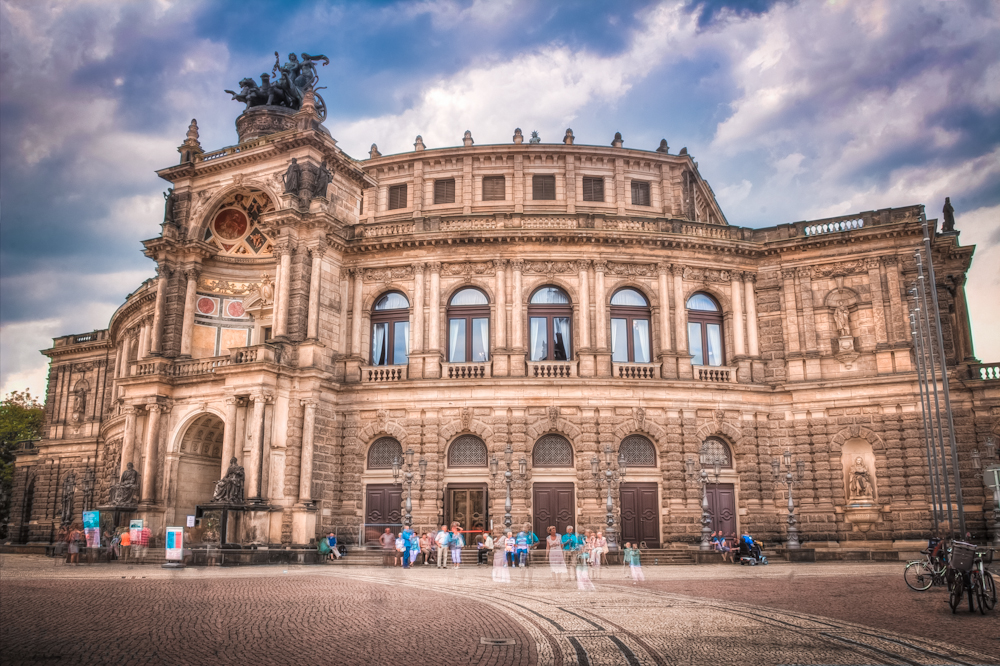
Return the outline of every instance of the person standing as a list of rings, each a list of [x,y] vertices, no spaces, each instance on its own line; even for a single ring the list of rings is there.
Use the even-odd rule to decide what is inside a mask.
[[[529,552],[531,547],[538,542],[538,537],[532,532],[530,523],[525,523],[515,538],[518,563],[519,567],[525,567],[529,565],[530,557]]]
[[[507,543],[507,537],[501,534],[494,543],[493,568],[492,575],[494,582],[506,583],[510,582],[506,547]]]
[[[644,575],[641,568],[641,554],[637,544],[635,547],[627,547],[625,554],[625,560],[629,567],[630,572],[634,585],[638,582],[644,582]],[[630,546],[630,544],[625,545]]]
[[[407,525],[401,530],[397,544],[397,549],[400,553],[402,567],[405,569],[410,569],[410,557],[412,546],[412,541],[413,533],[410,527]]]
[[[437,545],[437,568],[445,568],[446,562],[446,555],[450,539],[450,536],[446,525],[441,525],[441,529],[437,533],[435,537],[435,541]]]
[[[477,567],[483,564],[484,560],[486,559],[485,540],[485,533],[481,532],[476,536],[475,540],[477,551]]]
[[[383,553],[383,566],[389,566],[393,558],[392,555],[394,551],[395,543],[395,537],[392,535],[390,527],[386,527],[383,534],[380,536],[379,540]]]
[[[131,553],[131,537],[128,528],[123,528],[120,540],[123,562],[127,563],[129,556]]]
[[[138,531],[137,542],[133,544],[137,554],[137,557],[144,561],[148,550],[149,541],[151,534],[150,529],[146,526],[144,521],[144,526]]]
[[[68,538],[69,563],[76,565],[80,564],[79,563],[80,537],[80,531],[74,527],[69,533]]]
[[[420,546],[420,541],[416,531],[411,528],[413,527],[407,527],[410,531],[409,544],[409,565],[413,566],[417,558],[421,551]]]
[[[451,558],[457,571],[461,563],[461,551],[465,544],[459,523],[453,522],[451,532],[449,539],[449,543]]]
[[[574,527],[571,525],[566,527],[566,534],[563,535],[562,540],[563,549],[567,567],[571,580],[575,580],[575,571],[579,552],[583,542],[581,537],[574,532]]]
[[[565,559],[563,554],[561,537],[556,531],[555,526],[549,526],[546,541],[546,551],[550,567],[550,571],[554,579],[559,583],[559,577],[566,573]]]

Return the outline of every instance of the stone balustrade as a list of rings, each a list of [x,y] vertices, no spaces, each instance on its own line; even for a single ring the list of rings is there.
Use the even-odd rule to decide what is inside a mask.
[[[612,377],[616,379],[627,379],[631,380],[650,379],[659,379],[659,365],[647,363],[612,363]]]
[[[1000,380],[1000,363],[981,363],[970,365],[970,374],[972,379],[982,380],[986,381],[993,380]]]
[[[694,374],[694,378],[699,381],[725,383],[737,383],[737,368],[724,366],[693,366]]]
[[[447,379],[483,379],[491,377],[492,362],[480,362],[478,363],[441,363],[442,370],[441,377]]]
[[[362,383],[373,383],[396,382],[402,381],[407,379],[407,365],[383,365],[381,366],[362,366],[360,370]]]
[[[248,347],[236,348],[231,348],[229,357],[232,364],[238,364],[253,363],[257,362],[280,363],[280,349],[274,346],[266,344],[262,344]]]
[[[577,361],[527,361],[527,377],[533,379],[551,379],[572,378],[577,377]]]

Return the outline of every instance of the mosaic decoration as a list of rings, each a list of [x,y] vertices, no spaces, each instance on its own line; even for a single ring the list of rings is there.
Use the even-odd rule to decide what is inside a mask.
[[[226,316],[234,318],[240,318],[245,316],[245,310],[241,302],[237,301],[229,301],[226,307]]]
[[[639,435],[631,435],[622,440],[619,449],[619,453],[624,455],[626,463],[629,467],[655,467],[656,456],[654,446],[646,437]]]
[[[551,434],[544,436],[537,441],[533,449],[532,458],[534,467],[573,467],[573,452],[572,447],[568,441],[560,435]]]
[[[204,240],[220,249],[219,254],[252,257],[270,255],[274,252],[271,240],[259,226],[262,215],[275,209],[270,199],[260,190],[248,189],[232,194],[221,205],[206,230]]]
[[[450,447],[448,453],[448,467],[486,467],[488,463],[488,456],[486,444],[478,437],[471,435],[463,435],[455,440]]]
[[[400,444],[396,439],[389,437],[384,437],[375,441],[370,448],[368,454],[368,469],[391,469],[393,460],[398,457],[402,462],[402,449]]]
[[[216,299],[205,297],[200,297],[197,302],[197,309],[200,314],[207,315],[212,315],[216,313],[218,303]]]

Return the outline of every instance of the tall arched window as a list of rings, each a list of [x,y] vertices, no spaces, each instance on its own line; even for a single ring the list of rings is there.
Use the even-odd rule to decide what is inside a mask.
[[[397,458],[401,461],[403,453],[401,445],[395,438],[389,437],[382,437],[375,441],[371,446],[368,453],[367,464],[367,469],[391,469],[393,464],[393,460]]]
[[[722,366],[724,361],[723,331],[723,321],[721,309],[716,301],[710,296],[700,292],[692,295],[687,302],[689,352],[693,357],[691,363],[696,365]]]
[[[546,467],[550,468],[573,467],[573,450],[570,442],[560,435],[554,434],[548,434],[540,438],[533,447],[532,456],[533,467]]]
[[[546,286],[535,291],[530,298],[528,309],[530,336],[530,361],[566,361],[571,359],[571,329],[572,309],[568,295],[561,289],[551,286]]]
[[[453,295],[449,303],[448,312],[449,329],[448,360],[452,363],[475,362],[484,362],[489,360],[489,322],[490,312],[488,299],[482,291],[474,288],[464,288]]]
[[[611,298],[611,333],[612,361],[618,363],[651,363],[650,332],[650,311],[648,302],[644,295],[635,289],[625,288],[617,291]]]
[[[405,365],[408,361],[409,337],[409,302],[401,292],[389,292],[380,297],[376,302],[371,316],[372,322],[372,365]]]
[[[630,467],[655,467],[656,463],[656,457],[655,448],[648,438],[641,435],[630,435],[622,440],[619,447],[619,454],[624,456],[626,464]]]

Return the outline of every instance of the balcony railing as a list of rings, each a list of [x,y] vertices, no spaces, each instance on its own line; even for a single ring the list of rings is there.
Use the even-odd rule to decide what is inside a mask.
[[[737,370],[735,367],[719,366],[693,366],[694,372],[694,378],[699,381],[726,383],[737,383]]]
[[[481,362],[477,363],[441,363],[442,370],[441,377],[447,379],[483,379],[491,377],[491,362]]]
[[[612,376],[616,379],[655,379],[659,378],[659,366],[647,363],[612,363]]]
[[[280,363],[280,348],[265,344],[240,348],[231,348],[229,356],[232,364],[239,364],[261,362]]]
[[[178,360],[163,358],[150,358],[131,363],[131,376],[143,377],[160,375],[171,377],[187,377],[211,374],[220,368],[243,364],[259,362],[280,363],[280,348],[266,344],[230,349],[228,355],[207,358]]]
[[[395,382],[402,381],[407,379],[407,365],[384,365],[382,366],[362,366],[360,370],[362,383],[376,383]]]
[[[527,361],[527,377],[541,379],[573,378],[577,376],[577,361]]]
[[[970,370],[971,378],[979,380],[1000,380],[1000,363],[985,363],[983,364],[970,364]]]

